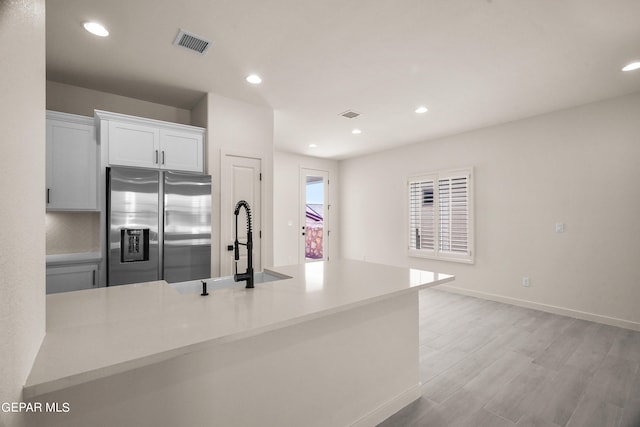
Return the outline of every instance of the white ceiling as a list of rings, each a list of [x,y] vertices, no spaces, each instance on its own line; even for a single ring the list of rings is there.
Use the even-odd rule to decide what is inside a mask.
[[[634,0],[188,0],[47,0],[47,79],[189,109],[208,91],[274,108],[275,116],[275,142],[277,149],[316,156],[340,159],[517,119],[629,93],[640,91],[640,72],[622,73],[621,67],[640,58],[640,1]],[[172,45],[179,27],[215,42],[204,56]],[[112,35],[103,39],[85,33],[81,23],[95,19],[107,27]],[[264,82],[258,86],[249,85],[243,78],[252,72],[261,75]],[[351,108],[363,115],[348,120],[338,115]],[[413,111],[422,104],[431,110],[420,116]],[[356,127],[363,131],[359,136],[350,132]]]

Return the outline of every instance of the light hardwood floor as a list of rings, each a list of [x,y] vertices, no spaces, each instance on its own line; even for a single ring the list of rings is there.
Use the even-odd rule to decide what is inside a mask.
[[[428,288],[420,293],[420,374],[422,385],[422,397],[383,422],[378,427],[440,426],[483,427],[619,427],[640,427],[640,332],[633,331],[495,302],[450,293]]]

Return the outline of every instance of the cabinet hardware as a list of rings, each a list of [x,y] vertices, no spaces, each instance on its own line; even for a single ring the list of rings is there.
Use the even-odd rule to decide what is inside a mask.
[[[165,163],[165,152],[163,149],[162,154],[162,165],[166,164]]]
[[[95,268],[92,272],[92,286],[95,287],[96,283],[96,272]]]
[[[158,164],[158,150],[155,150],[155,163]]]
[[[50,204],[50,188],[47,188],[46,200],[47,204]]]

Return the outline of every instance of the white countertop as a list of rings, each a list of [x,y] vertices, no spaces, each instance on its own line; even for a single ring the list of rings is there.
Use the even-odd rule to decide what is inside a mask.
[[[311,263],[271,269],[292,278],[259,284],[253,289],[244,289],[244,281],[233,288],[210,290],[208,296],[202,297],[198,293],[182,295],[163,281],[47,295],[47,332],[24,389],[25,399],[154,363],[219,344],[270,331],[419,289],[452,281],[455,277],[446,274],[347,260],[333,260],[329,262]]]
[[[84,253],[76,253],[58,254],[46,255],[46,265],[49,266],[65,265],[70,264],[91,263],[100,262],[102,258],[102,254],[99,252],[88,252]]]

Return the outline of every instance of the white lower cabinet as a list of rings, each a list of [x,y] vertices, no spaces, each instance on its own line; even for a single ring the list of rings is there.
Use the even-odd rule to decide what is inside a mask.
[[[60,266],[55,266],[47,267],[46,272],[46,293],[48,294],[73,291],[93,288],[98,286],[99,279],[97,263],[83,263],[81,264],[75,264]]]

